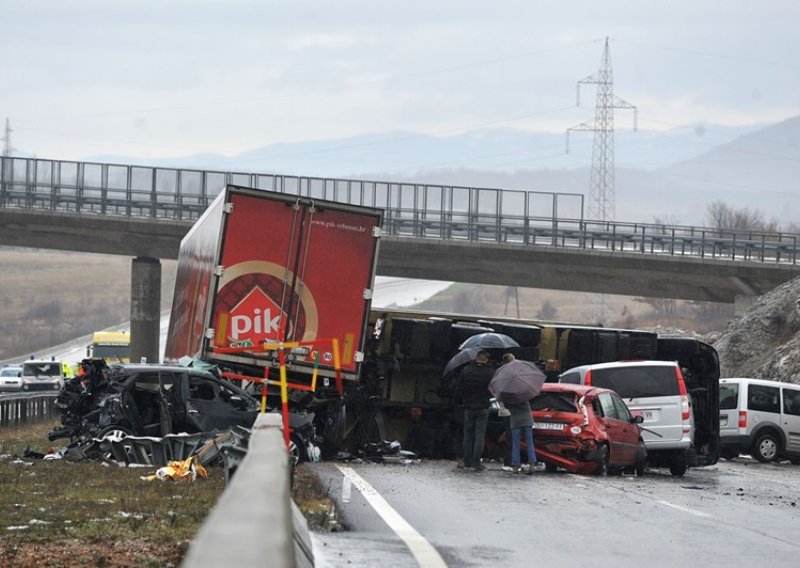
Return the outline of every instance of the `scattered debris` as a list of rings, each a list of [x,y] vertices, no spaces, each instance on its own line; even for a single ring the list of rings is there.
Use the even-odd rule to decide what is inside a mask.
[[[207,473],[204,467],[200,465],[196,457],[191,457],[181,461],[173,461],[158,470],[152,475],[141,478],[145,480],[151,481],[156,480],[189,480],[194,481],[199,476],[203,478],[207,478]]]

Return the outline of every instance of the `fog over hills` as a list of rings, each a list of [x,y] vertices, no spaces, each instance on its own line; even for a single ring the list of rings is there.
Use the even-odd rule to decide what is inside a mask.
[[[592,132],[571,132],[568,152],[564,133],[537,133],[504,128],[484,129],[448,136],[401,132],[364,135],[350,138],[269,145],[232,156],[200,154],[176,158],[143,161],[123,156],[92,156],[91,160],[241,172],[257,172],[326,177],[349,177],[366,179],[588,194],[592,150]],[[618,116],[615,143],[616,220],[644,222],[658,221],[685,224],[703,224],[707,205],[718,199],[736,207],[760,210],[765,219],[775,219],[784,226],[797,221],[794,216],[800,205],[797,181],[800,177],[800,116],[778,124],[731,127],[702,123],[679,127],[664,132],[648,131],[634,132],[623,127],[625,119]]]

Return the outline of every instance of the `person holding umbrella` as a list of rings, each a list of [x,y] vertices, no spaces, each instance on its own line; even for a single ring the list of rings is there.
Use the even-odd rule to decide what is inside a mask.
[[[489,362],[489,352],[479,349],[473,361],[462,369],[459,379],[459,389],[464,410],[463,442],[465,470],[483,471],[485,467],[480,463],[484,447],[484,440],[489,416],[490,400],[489,384],[494,374],[494,368]]]
[[[528,462],[523,470],[527,475],[544,468],[544,464],[538,464],[534,446],[532,431],[533,423],[530,403],[530,399],[538,393],[545,378],[543,373],[532,363],[525,361],[516,361],[514,355],[509,353],[503,356],[503,366],[499,368],[493,377],[489,388],[498,400],[503,403],[510,413],[511,445],[511,465],[513,473],[518,474],[521,469],[520,445],[523,435],[526,443]]]

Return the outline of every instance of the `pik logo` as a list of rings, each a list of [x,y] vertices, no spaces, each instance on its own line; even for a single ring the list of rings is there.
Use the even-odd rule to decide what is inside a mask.
[[[280,338],[281,325],[285,325],[286,319],[286,314],[282,312],[279,306],[258,286],[254,287],[230,312],[230,341],[240,343],[245,340],[249,340],[254,344],[269,340],[276,340]]]

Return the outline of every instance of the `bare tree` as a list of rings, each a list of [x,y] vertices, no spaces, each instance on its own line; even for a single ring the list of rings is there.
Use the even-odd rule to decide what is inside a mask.
[[[749,209],[745,207],[737,209],[720,200],[715,200],[707,205],[706,212],[706,221],[709,226],[716,229],[731,231],[747,231],[780,232],[780,226],[775,219],[766,221],[759,209]]]

